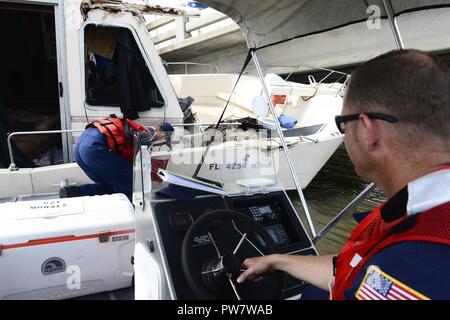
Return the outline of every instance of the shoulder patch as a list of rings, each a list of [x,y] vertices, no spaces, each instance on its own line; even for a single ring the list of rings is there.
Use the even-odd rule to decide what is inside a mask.
[[[370,265],[355,295],[356,298],[360,300],[430,300],[429,298],[411,288],[382,271],[378,266]]]

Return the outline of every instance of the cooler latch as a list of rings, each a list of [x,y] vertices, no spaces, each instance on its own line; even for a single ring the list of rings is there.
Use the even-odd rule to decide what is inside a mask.
[[[101,243],[105,243],[109,241],[110,232],[108,231],[103,231],[105,232],[100,232],[98,235],[100,244]]]

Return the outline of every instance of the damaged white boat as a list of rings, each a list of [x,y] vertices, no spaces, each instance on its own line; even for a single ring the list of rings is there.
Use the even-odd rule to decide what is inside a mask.
[[[17,50],[18,61],[3,67],[2,76],[9,91],[0,98],[0,107],[4,115],[2,119],[2,163],[5,169],[0,169],[0,197],[15,197],[21,195],[57,192],[60,186],[88,183],[89,179],[73,161],[73,146],[87,122],[113,114],[124,115],[146,125],[158,125],[165,121],[177,126],[170,147],[155,148],[152,157],[166,161],[170,170],[192,176],[206,148],[205,141],[199,140],[207,126],[202,124],[215,124],[231,94],[230,105],[225,112],[224,117],[235,120],[219,126],[220,136],[211,147],[216,158],[210,161],[212,167],[203,167],[199,175],[213,180],[220,165],[232,171],[245,165],[245,161],[225,152],[232,145],[242,148],[257,143],[265,143],[268,158],[276,157],[282,164],[285,160],[268,111],[268,105],[263,102],[262,84],[257,77],[244,75],[233,93],[232,88],[238,76],[233,74],[178,76],[168,77],[149,35],[142,17],[143,13],[182,15],[191,13],[176,9],[113,1],[69,1],[62,5],[42,6],[40,1],[17,4],[9,2],[0,3],[6,31],[8,24],[15,23],[20,31],[9,51],[13,56]],[[285,96],[285,101],[277,106],[277,114],[295,118],[295,125],[285,132],[301,186],[305,188],[342,142],[342,135],[338,133],[333,118],[340,113],[342,102],[341,87],[312,83],[303,85],[272,77],[273,83],[267,83],[272,95]],[[28,43],[37,43],[39,35],[44,38],[44,43],[26,50],[33,53],[31,60],[34,66],[25,71],[21,71],[19,50]],[[296,188],[286,166],[279,166],[281,179],[287,189]],[[195,100],[190,110],[182,110],[177,99],[192,96]],[[256,131],[238,121],[240,117],[258,119]],[[37,89],[24,92],[21,87],[31,81]],[[256,98],[260,98],[256,111],[251,108]],[[29,161],[40,156],[41,160]],[[21,25],[19,21],[29,21]],[[185,116],[195,114],[195,118]]]
[[[225,141],[227,147],[245,147],[256,143],[262,145],[267,151],[267,158],[275,157],[280,164],[286,164],[285,155],[281,148],[281,143],[269,110],[269,106],[264,94],[260,79],[256,76],[244,75],[238,80],[239,74],[194,74],[190,75],[169,75],[178,96],[191,96],[195,99],[190,109],[198,123],[210,123],[213,130],[220,114],[226,120],[220,128],[221,136],[211,148],[220,156],[210,160],[211,166],[202,169],[200,176],[214,180],[215,171],[221,166],[233,170],[245,164],[239,159],[228,158],[226,153],[220,153],[221,142]],[[265,80],[275,111],[281,122],[284,116],[287,120],[282,132],[290,148],[290,155],[295,165],[298,179],[301,183],[301,187],[305,188],[328,160],[342,142],[343,137],[337,130],[334,119],[342,110],[342,96],[344,85],[339,83],[333,84],[312,82],[307,84],[303,84],[287,81],[274,74],[266,74]],[[179,161],[187,156],[184,149],[182,157],[176,149],[171,153],[175,156],[169,164],[169,169],[191,176],[198,161],[198,153],[194,161]],[[277,168],[283,185],[288,189],[296,188],[287,166],[282,165]],[[184,141],[195,140],[195,135],[184,137]],[[153,156],[160,156],[157,151]],[[330,74],[335,71],[328,70]]]

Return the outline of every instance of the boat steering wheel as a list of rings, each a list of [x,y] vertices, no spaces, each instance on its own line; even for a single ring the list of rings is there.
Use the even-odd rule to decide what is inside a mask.
[[[267,299],[275,299],[280,295],[282,282],[281,273],[277,271],[267,274],[260,282],[249,281],[239,284],[235,281],[239,275],[243,271],[241,265],[245,258],[276,253],[276,245],[265,229],[258,223],[247,215],[232,210],[217,210],[203,215],[192,224],[185,235],[182,247],[181,257],[183,270],[187,281],[197,298],[202,299],[236,299],[240,300]]]

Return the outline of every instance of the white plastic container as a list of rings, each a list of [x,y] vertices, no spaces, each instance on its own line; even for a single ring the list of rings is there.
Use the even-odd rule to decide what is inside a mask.
[[[134,211],[132,205],[123,194],[99,196],[16,202],[0,204],[0,299],[62,299],[86,295],[94,293],[128,287],[132,285],[133,267],[131,263],[134,246]]]

